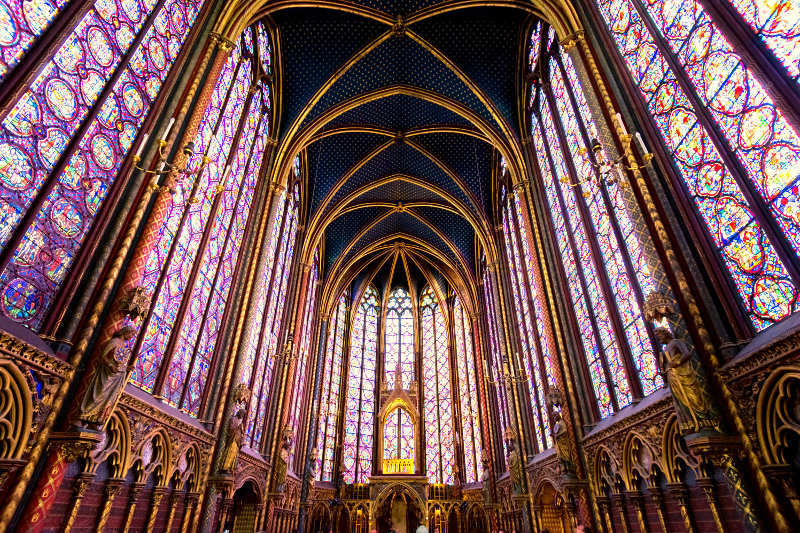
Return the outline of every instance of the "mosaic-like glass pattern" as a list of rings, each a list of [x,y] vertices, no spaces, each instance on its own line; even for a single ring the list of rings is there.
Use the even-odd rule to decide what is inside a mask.
[[[391,412],[387,417],[384,427],[384,442],[383,457],[385,460],[390,459],[409,459],[413,461],[415,454],[415,442],[413,421],[410,414],[405,409],[398,407]]]
[[[290,427],[303,427],[302,422],[306,407],[308,392],[310,388],[308,369],[310,364],[313,330],[315,319],[318,275],[319,271],[319,251],[315,250],[312,266],[309,277],[302,317],[303,322],[298,353],[293,386],[291,390],[293,395],[293,401],[289,404],[294,406],[290,413]],[[290,452],[289,464],[291,465],[296,455],[295,451],[298,446],[294,446]],[[296,468],[302,468],[302,465],[295,465]]]
[[[397,371],[400,371],[401,389],[408,389],[414,377],[414,325],[411,296],[404,288],[395,288],[390,294],[387,304],[385,326],[385,348],[384,375],[385,381],[390,388],[394,388]]]
[[[427,475],[430,483],[453,484],[454,449],[453,436],[454,429],[452,407],[453,403],[448,352],[448,335],[444,315],[430,284],[420,294],[420,302],[422,353],[422,367],[423,415],[425,426]]]
[[[547,375],[543,373],[541,351],[539,344],[539,327],[536,323],[541,321],[542,308],[534,309],[531,293],[539,290],[532,275],[533,266],[527,247],[524,256],[520,240],[527,242],[527,235],[523,226],[519,223],[518,212],[512,210],[511,204],[518,205],[515,200],[506,200],[503,212],[503,229],[519,331],[519,337],[522,351],[520,355],[527,376],[528,390],[531,401],[532,418],[538,452],[542,451],[552,446],[550,427],[545,398]],[[550,355],[543,356],[549,360]]]
[[[70,0],[0,0],[0,81],[5,77],[6,73],[12,70],[39,36],[42,35],[56,17]],[[138,9],[137,2],[130,0],[129,4]]]
[[[333,474],[335,457],[336,431],[338,420],[344,341],[347,319],[347,300],[343,294],[339,299],[338,304],[330,322],[323,371],[319,417],[320,423],[316,442],[321,464],[317,471],[317,480],[329,482],[333,481]]]
[[[460,298],[456,295],[453,305],[454,334],[456,369],[458,384],[461,427],[461,439],[464,457],[464,463],[463,482],[472,483],[480,480],[481,468],[481,454],[482,444],[478,398],[477,379],[475,366],[476,362],[473,351],[473,336],[469,319]]]
[[[785,68],[789,76],[796,81],[800,81],[800,1],[796,0],[730,0],[731,4],[751,27],[764,43],[775,55]]]
[[[246,426],[246,434],[252,443],[251,447],[256,449],[261,442],[268,407],[275,361],[274,357],[283,347],[278,344],[285,311],[286,295],[293,256],[298,222],[298,196],[296,188],[287,203],[279,238],[279,249],[270,280],[267,312],[263,319],[257,354],[258,368],[265,368],[264,372],[256,373],[254,377],[254,395],[251,401]]]
[[[185,187],[181,200],[173,202],[165,226],[176,225],[174,233],[168,230],[161,232],[158,243],[151,254],[148,264],[166,251],[167,256],[152,267],[153,278],[158,278],[152,314],[144,329],[144,336],[138,356],[137,369],[144,366],[144,360],[149,363],[151,371],[140,376],[134,371],[134,382],[149,392],[154,392],[156,377],[166,353],[187,285],[191,282],[193,268],[214,202],[216,187],[221,181],[224,169],[244,107],[252,78],[252,71],[249,61],[240,57],[237,73],[221,113],[205,150],[210,162],[196,179],[193,188]],[[151,277],[144,282],[147,289]]]
[[[0,129],[0,245],[7,245],[14,232],[22,232],[20,241],[0,275],[3,294],[2,308],[6,316],[33,329],[40,327],[88,233],[155,98],[196,18],[201,2],[189,0],[168,0],[153,14],[156,2],[139,3],[134,0],[108,1],[95,3],[66,37],[30,84],[11,106]],[[38,197],[43,200],[29,227],[23,228],[17,225]],[[141,43],[130,53],[137,36],[141,37]]]
[[[489,361],[488,378],[493,382],[489,390],[490,397],[496,398],[501,433],[510,426],[508,395],[505,383],[502,379],[503,367],[497,328],[501,327],[497,321],[497,314],[493,294],[493,284],[491,275],[484,259],[484,265],[482,269],[483,292],[488,332],[488,339],[490,352]],[[504,458],[507,453],[507,446],[503,438]]]
[[[366,483],[371,474],[376,386],[377,329],[380,306],[378,292],[370,285],[361,299],[352,323],[350,357],[346,395],[342,472],[345,483]]]
[[[797,134],[786,122],[778,108],[697,2],[648,2],[644,6],[636,0],[598,0],[597,5],[636,84],[639,88],[658,130],[672,154],[674,162],[727,268],[755,328],[760,330],[790,315],[798,309],[797,288],[775,250],[775,246],[757,220],[737,178],[746,179],[768,206],[796,254],[800,240],[797,223],[799,162]],[[690,99],[667,61],[667,55],[672,55],[681,66],[699,101],[703,104],[737,158],[746,176],[741,176],[723,160],[707,128],[698,117]],[[647,13],[667,43],[668,50],[661,48],[645,23],[641,13]]]
[[[620,201],[611,205],[605,201],[598,180],[594,177],[588,154],[589,149],[581,128],[581,121],[593,123],[580,85],[570,86],[570,90],[579,105],[578,113],[570,103],[567,85],[555,57],[550,57],[550,76],[553,96],[566,139],[566,146],[580,178],[583,195],[574,194],[562,183],[562,192],[569,207],[583,199],[593,227],[583,229],[587,235],[592,235],[602,256],[600,261],[607,275],[617,313],[621,321],[642,388],[643,395],[648,395],[663,385],[663,381],[657,370],[653,346],[649,339],[637,296],[637,289],[642,292],[642,288],[633,286],[638,281],[653,290],[646,264],[642,259],[637,265],[639,272],[631,272],[626,263],[627,250],[623,249],[622,244],[631,244],[634,248],[634,257],[643,258],[638,242],[634,236],[621,244],[615,231],[615,226],[628,229],[627,234],[632,236],[633,226],[624,203]],[[624,375],[612,377],[619,389],[624,379],[638,379]],[[606,190],[611,193],[619,186],[606,184]],[[578,225],[578,214],[571,218]],[[638,273],[640,277],[636,279],[632,276]]]

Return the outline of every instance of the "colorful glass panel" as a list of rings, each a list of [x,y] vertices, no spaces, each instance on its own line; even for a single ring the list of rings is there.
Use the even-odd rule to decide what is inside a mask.
[[[582,195],[572,194],[562,182],[562,191],[567,205],[578,202],[582,198],[592,223],[592,228],[583,228],[587,235],[592,234],[598,245],[602,263],[608,277],[611,290],[638,376],[611,373],[617,389],[623,388],[627,385],[622,381],[640,379],[643,395],[649,395],[663,385],[663,380],[658,373],[653,346],[649,339],[633,282],[640,281],[643,286],[638,291],[652,292],[654,288],[643,260],[638,266],[639,280],[634,279],[627,267],[623,250],[614,230],[614,225],[623,226],[631,236],[633,226],[624,203],[618,201],[610,209],[601,192],[601,186],[595,176],[588,155],[588,148],[581,131],[580,119],[590,122],[594,128],[580,85],[570,86],[570,91],[586,115],[578,115],[570,102],[567,85],[554,56],[550,61],[550,76],[553,95],[563,127],[569,153],[581,180]],[[635,237],[626,241],[634,247],[636,258],[643,256]],[[617,185],[605,185],[611,197],[618,197]],[[575,224],[580,224],[576,212]],[[621,407],[629,402],[619,402]],[[615,360],[611,365],[618,365]]]
[[[503,363],[500,350],[499,337],[497,330],[500,326],[497,321],[497,314],[494,303],[492,279],[488,266],[484,266],[482,274],[483,284],[484,301],[486,308],[486,316],[488,331],[488,337],[490,353],[488,378],[492,383],[496,399],[501,433],[510,426],[508,400],[508,393],[503,378]],[[503,439],[504,457],[507,452],[507,445]]]
[[[461,433],[465,467],[462,480],[467,483],[480,481],[482,439],[481,436],[476,371],[472,343],[473,337],[469,320],[460,298],[456,296],[453,305],[456,363],[456,370],[458,382],[460,406]]]
[[[430,483],[452,484],[454,460],[452,392],[447,344],[447,327],[442,310],[431,287],[427,285],[420,297],[422,352],[423,410],[425,426],[427,475]]]
[[[96,217],[149,110],[196,17],[201,1],[170,0],[156,13],[150,26],[143,25],[156,2],[141,7],[132,0],[97,2],[85,15],[10,109],[0,129],[0,245],[6,245],[19,222],[39,195],[47,195],[0,276],[0,284],[3,288],[3,311],[9,317],[34,329],[39,328]],[[52,174],[77,132],[83,133],[65,168],[56,176]],[[139,32],[144,32],[141,43],[125,64],[120,62]],[[109,84],[113,84],[100,103],[98,99]],[[94,105],[98,114],[86,124]],[[159,61],[153,60],[152,50],[160,50]]]
[[[352,323],[350,358],[345,415],[342,468],[344,481],[348,483],[365,483],[370,475],[373,439],[373,422],[376,390],[375,381],[377,346],[377,331],[379,308],[379,299],[377,291],[370,285],[363,295]]]
[[[56,17],[70,0],[0,0],[0,81],[16,65],[35,41],[50,25]]]
[[[390,388],[394,387],[397,369],[400,369],[401,388],[408,389],[414,377],[414,329],[411,297],[405,289],[395,288],[390,295],[387,304],[385,328],[385,352],[384,373],[385,381]]]
[[[316,441],[321,463],[317,473],[317,480],[330,482],[333,478],[334,463],[335,459],[334,454],[336,442],[336,427],[338,422],[340,389],[345,329],[347,318],[347,306],[346,299],[343,294],[339,300],[330,325],[326,347],[325,363],[321,393],[318,437]]]
[[[730,0],[732,5],[752,28],[756,34],[775,55],[782,64],[791,78],[800,82],[800,1],[796,0]]]
[[[750,205],[707,131],[698,119],[691,103],[632,0],[598,0],[597,5],[636,84],[639,88],[656,125],[673,156],[673,160],[722,258],[739,293],[742,302],[756,329],[760,330],[790,315],[798,309],[797,289],[771,242],[754,216]],[[795,137],[775,107],[707,17],[692,1],[682,7],[671,4],[656,17],[667,29],[668,40],[682,62],[689,67],[687,74],[696,82],[698,96],[704,100],[729,140],[750,119],[757,119],[762,111],[775,118],[765,122],[757,120],[750,131],[732,146],[748,171],[754,185],[771,204],[774,212],[785,210],[776,217],[790,234],[790,241],[797,242],[791,215],[796,196],[795,181],[800,174],[796,170],[797,142],[781,145],[780,138]],[[703,80],[701,71],[706,65],[711,76]],[[758,158],[765,155],[763,168]]]

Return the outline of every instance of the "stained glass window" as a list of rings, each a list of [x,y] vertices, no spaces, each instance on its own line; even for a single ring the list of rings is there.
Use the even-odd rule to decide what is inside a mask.
[[[521,221],[519,198],[515,197],[504,201],[503,226],[506,249],[517,317],[522,360],[528,380],[528,389],[531,402],[532,418],[538,452],[553,446],[545,397],[549,386],[555,385],[552,368],[552,354],[549,350],[551,343],[547,341],[542,323],[544,311],[538,280],[534,275],[535,266],[530,255],[527,233]]]
[[[352,322],[350,353],[343,444],[343,478],[346,483],[366,483],[371,473],[374,428],[376,367],[378,324],[380,309],[379,296],[374,287],[369,286],[362,297]]]
[[[289,404],[294,406],[290,413],[290,427],[303,427],[303,417],[305,413],[310,386],[309,379],[314,377],[308,375],[308,369],[311,364],[313,333],[315,321],[317,286],[319,267],[319,251],[315,250],[312,266],[309,276],[302,317],[303,322],[297,356],[297,360],[294,377],[294,383],[291,390],[294,400]],[[292,464],[292,459],[297,456],[302,458],[302,455],[294,453],[299,446],[294,446],[290,452],[290,460],[288,464]],[[302,465],[294,465],[296,472],[300,472]],[[300,443],[300,437],[296,442]]]
[[[799,218],[800,137],[785,119],[780,105],[774,101],[755,74],[743,63],[734,47],[697,1],[657,0],[597,0],[597,6],[644,101],[696,208],[736,287],[744,309],[758,331],[798,311],[797,280],[793,279],[780,255],[795,259],[800,248]],[[797,2],[735,2],[731,3],[777,56],[792,77],[797,78]]]
[[[243,50],[254,28],[248,28],[222,70],[211,101],[205,111],[195,144],[196,154],[189,163],[190,168],[199,168],[199,160],[204,154],[210,161],[191,185],[182,186],[174,197],[158,242],[149,257],[143,286],[154,294],[154,308],[144,327],[144,335],[131,381],[149,392],[158,392],[168,403],[193,415],[198,414],[216,343],[217,335],[234,273],[269,130],[269,116],[262,84],[255,76],[258,66],[253,64],[252,54]]]
[[[452,396],[448,350],[448,334],[444,314],[429,284],[420,295],[420,307],[422,354],[422,370],[423,410],[425,426],[427,476],[431,483],[452,484],[454,459]]]
[[[731,4],[751,27],[764,43],[775,55],[785,68],[790,77],[796,81],[800,81],[800,2],[796,0],[730,0]]]
[[[335,458],[336,430],[338,420],[344,345],[347,321],[347,301],[343,294],[339,299],[336,309],[330,321],[325,356],[325,363],[323,370],[319,417],[319,426],[317,440],[317,447],[320,459],[320,467],[317,472],[317,480],[332,482]]]
[[[407,290],[397,287],[391,293],[387,303],[385,329],[385,348],[384,375],[385,381],[390,388],[394,387],[398,369],[401,379],[401,388],[408,389],[414,377],[414,323],[411,298]]]
[[[627,201],[618,182],[598,175],[590,157],[592,140],[599,136],[571,58],[555,42],[542,54],[540,71],[548,73],[550,81],[546,90],[540,89],[537,83],[533,83],[532,118],[532,137],[567,282],[600,418],[630,404],[637,394],[648,395],[664,384],[657,371],[654,350],[641,310],[644,298],[655,290],[641,240],[646,238],[633,217],[631,203]],[[538,292],[524,224],[512,223],[507,232],[513,281],[521,294]],[[531,311],[526,306],[526,297],[516,303],[522,324],[523,350],[535,354],[538,329],[534,324],[527,325]],[[521,207],[517,201],[507,203],[506,216],[509,221],[520,220]],[[528,307],[541,308],[531,297]],[[542,363],[550,365],[551,358],[545,357]],[[530,367],[536,373],[536,364]]]
[[[484,303],[486,307],[486,318],[488,334],[488,341],[490,353],[489,360],[489,379],[492,384],[490,390],[497,403],[497,408],[501,434],[510,426],[508,392],[502,378],[503,374],[503,364],[500,343],[497,328],[502,326],[497,322],[498,316],[495,306],[492,276],[484,258],[482,270],[483,291]],[[507,452],[505,440],[503,438],[504,458]]]
[[[0,246],[13,246],[7,264],[1,266],[2,309],[6,316],[33,329],[39,330],[102,206],[137,135],[194,22],[203,0],[168,0],[162,3],[130,0],[104,0],[95,2],[66,34],[32,80],[11,103],[0,128]],[[38,34],[42,33],[65,2],[20,1],[0,2],[0,76],[13,67]],[[19,225],[32,208],[28,224]]]
[[[398,407],[391,412],[386,418],[384,429],[384,443],[383,456],[384,460],[396,460],[400,459],[413,461],[415,457],[415,442],[413,421],[410,414],[404,408]]]
[[[461,430],[461,439],[464,457],[464,465],[463,480],[467,483],[480,481],[482,440],[481,436],[476,369],[476,360],[473,349],[473,334],[469,318],[463,306],[460,298],[456,296],[453,305],[454,335],[456,370],[458,383]]]
[[[248,384],[252,394],[245,426],[245,444],[256,450],[261,444],[271,390],[276,355],[283,347],[278,345],[284,313],[289,274],[291,268],[297,227],[298,208],[297,179],[299,175],[299,162],[295,161],[295,179],[290,195],[285,191],[277,198],[276,217],[272,223],[272,231],[266,247],[262,252],[259,278],[251,305],[255,307],[254,320],[249,329],[251,333],[243,345],[240,382]]]

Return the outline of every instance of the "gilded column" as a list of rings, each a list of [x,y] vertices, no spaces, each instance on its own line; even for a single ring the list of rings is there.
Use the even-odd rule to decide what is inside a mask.
[[[611,504],[610,499],[606,496],[598,496],[595,498],[599,508],[599,512],[602,517],[601,524],[605,529],[605,533],[614,533],[614,529],[612,523],[610,512],[610,508]]]
[[[62,529],[63,533],[70,533],[81,506],[81,504],[86,492],[94,477],[93,473],[84,472],[80,474],[74,482],[72,499],[70,503],[70,508],[69,513]]]
[[[643,496],[640,490],[628,491],[628,499],[633,506],[636,514],[639,530],[642,533],[648,533],[649,531],[645,515],[645,510]]]
[[[625,511],[625,499],[622,493],[614,493],[611,497],[612,505],[617,507],[619,515],[619,518],[623,533],[630,533],[630,528],[627,515]]]
[[[129,533],[135,510],[137,506],[139,496],[144,488],[144,483],[135,483],[131,485],[129,492],[129,501],[126,516],[125,514],[123,533]]]
[[[726,530],[723,524],[720,514],[716,495],[714,489],[714,483],[712,479],[708,478],[699,478],[697,481],[697,485],[702,489],[705,496],[715,524],[718,532],[721,533],[725,533]]]
[[[656,509],[657,515],[662,531],[666,532],[670,530],[667,527],[666,518],[664,512],[664,505],[663,496],[659,487],[653,484],[649,488],[651,501]]]
[[[190,524],[191,524],[193,515],[195,514],[200,495],[198,492],[191,492],[186,495],[182,521],[180,529],[181,533],[188,533],[190,530]]]
[[[96,527],[96,531],[103,531],[106,523],[110,515],[115,497],[119,492],[125,480],[120,478],[111,478],[108,479],[104,488],[104,497],[98,521]]]
[[[173,489],[170,499],[169,513],[168,516],[164,531],[168,532],[171,531],[172,523],[174,519],[180,499],[184,496],[184,493],[178,491]]]
[[[684,527],[688,533],[695,533],[695,530],[692,518],[689,512],[688,503],[688,491],[686,487],[683,483],[672,483],[667,485],[669,492],[678,503]]]
[[[167,491],[166,487],[157,487],[153,489],[151,496],[151,503],[146,526],[146,533],[153,533],[153,531],[161,502]]]

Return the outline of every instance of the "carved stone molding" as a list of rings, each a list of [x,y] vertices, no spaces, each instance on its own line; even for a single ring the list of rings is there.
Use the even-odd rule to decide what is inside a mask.
[[[120,399],[119,405],[127,410],[135,412],[145,416],[162,425],[173,435],[177,431],[194,438],[201,442],[210,446],[214,441],[214,436],[210,433],[174,417],[152,405],[124,391]]]

